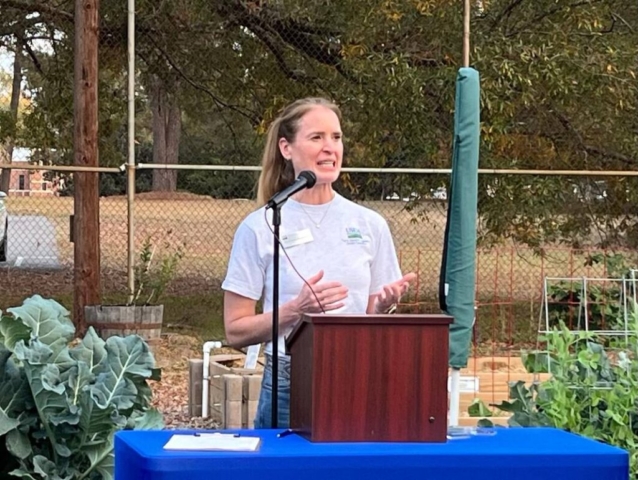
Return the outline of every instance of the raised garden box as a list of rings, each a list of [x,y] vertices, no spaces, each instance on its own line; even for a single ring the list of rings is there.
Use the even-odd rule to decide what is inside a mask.
[[[210,356],[209,373],[208,416],[223,429],[242,428],[253,428],[260,393],[264,359],[260,359],[256,369],[241,368],[245,361],[245,354],[216,354]],[[202,402],[203,361],[199,359],[190,359],[189,364],[189,413],[191,417],[198,417],[202,415]]]

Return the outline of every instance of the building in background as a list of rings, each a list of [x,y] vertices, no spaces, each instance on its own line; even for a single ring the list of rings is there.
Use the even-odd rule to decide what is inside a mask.
[[[57,196],[59,191],[59,182],[56,178],[51,176],[51,173],[44,170],[23,169],[16,168],[12,169],[9,192],[9,196]],[[13,153],[13,164],[29,164],[30,154],[29,149],[21,148],[16,148]]]

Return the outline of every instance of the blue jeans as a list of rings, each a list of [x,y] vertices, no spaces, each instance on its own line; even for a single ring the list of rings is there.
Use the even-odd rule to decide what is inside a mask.
[[[272,427],[272,386],[273,382],[272,361],[272,356],[266,353],[266,362],[263,373],[260,395],[254,426],[255,429],[267,429]],[[287,357],[280,357],[278,365],[278,377],[277,428],[285,429],[289,427],[290,405],[290,359]]]

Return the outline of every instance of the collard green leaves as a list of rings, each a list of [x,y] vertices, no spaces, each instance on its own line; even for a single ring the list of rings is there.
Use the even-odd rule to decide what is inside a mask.
[[[0,436],[6,436],[7,450],[21,466],[10,473],[21,478],[77,479],[94,478],[113,479],[113,440],[116,430],[126,428],[162,428],[162,416],[150,407],[150,388],[147,381],[155,375],[154,359],[146,343],[139,336],[111,337],[104,342],[91,326],[83,339],[70,345],[76,332],[67,310],[54,301],[36,295],[24,301],[23,305],[7,310],[8,315],[0,316]]]

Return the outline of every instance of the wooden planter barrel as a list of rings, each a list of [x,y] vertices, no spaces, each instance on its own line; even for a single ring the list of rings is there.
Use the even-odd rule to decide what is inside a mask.
[[[133,334],[139,335],[151,346],[160,343],[163,315],[163,305],[139,306],[111,306],[97,305],[95,306],[85,306],[85,319],[88,326],[93,326],[99,336],[104,339],[113,336],[125,336]]]

